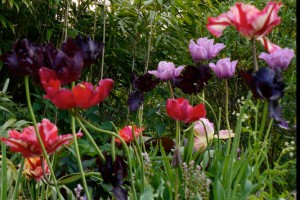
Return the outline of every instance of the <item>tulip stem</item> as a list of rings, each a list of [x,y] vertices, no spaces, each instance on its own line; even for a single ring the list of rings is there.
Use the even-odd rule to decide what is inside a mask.
[[[78,146],[77,138],[76,134],[75,125],[75,118],[72,114],[71,117],[71,125],[72,131],[75,147],[75,151],[77,159],[78,165],[80,172],[83,184],[83,185],[87,199],[90,200],[91,198],[86,181],[83,168],[81,161],[80,154]],[[72,85],[74,85],[73,83],[75,82],[73,82]]]
[[[226,151],[228,156],[230,148],[231,142],[231,137],[230,132],[231,128],[230,130],[229,115],[228,107],[229,105],[229,92],[228,81],[229,80],[225,79],[225,92],[226,96],[225,103],[225,111],[226,123],[229,135],[228,144],[227,151]]]
[[[90,134],[80,120],[76,117],[76,119],[79,125],[83,131],[85,135],[92,144],[93,146],[96,150],[99,155],[100,158],[102,162],[106,162],[106,160],[98,146],[93,139]],[[73,114],[75,115],[74,112]]]
[[[172,88],[171,83],[172,82],[168,81],[167,82],[169,89],[171,97],[174,99],[174,93]]]
[[[104,0],[103,5],[103,33],[102,40],[103,44],[105,44],[105,40],[106,28],[106,0]],[[104,67],[104,59],[105,47],[104,45],[102,50],[101,65],[101,70],[100,79],[101,81],[103,77]]]
[[[137,196],[135,188],[133,175],[132,168],[132,163],[129,149],[126,143],[120,135],[114,132],[102,129],[99,128],[95,126],[81,116],[76,113],[77,122],[78,121],[83,121],[89,127],[94,130],[98,132],[107,134],[115,137],[119,139],[121,142],[124,148],[127,155],[128,161],[129,173],[131,184],[131,186],[134,198],[132,199],[137,199]]]
[[[255,40],[253,39],[251,39],[252,49],[253,61],[254,67],[254,71],[258,71],[258,65],[257,61],[256,52]]]
[[[54,171],[53,170],[51,166],[51,163],[48,157],[47,152],[44,145],[38,129],[37,124],[34,113],[32,107],[30,96],[29,84],[29,80],[28,76],[25,76],[24,80],[25,84],[26,99],[27,101],[28,109],[30,113],[33,123],[37,138],[39,143],[42,150],[43,156],[44,156],[49,167],[52,179],[53,179],[54,185],[57,191],[59,199],[62,200],[62,198],[58,187],[57,182]]]
[[[15,188],[14,189],[12,200],[16,200],[18,196],[19,185],[20,185],[22,174],[24,166],[25,160],[25,159],[26,158],[22,157],[19,170],[18,173],[16,184]]]

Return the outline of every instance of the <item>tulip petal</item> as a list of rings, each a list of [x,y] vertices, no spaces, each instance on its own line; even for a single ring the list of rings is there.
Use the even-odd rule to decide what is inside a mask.
[[[222,34],[224,30],[227,26],[231,25],[231,22],[226,13],[224,13],[215,18],[211,17],[208,18],[208,22],[206,26],[209,31],[212,34],[217,37],[220,37]]]

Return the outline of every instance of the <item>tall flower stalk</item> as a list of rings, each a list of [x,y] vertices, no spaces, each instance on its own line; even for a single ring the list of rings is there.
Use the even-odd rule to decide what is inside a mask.
[[[47,154],[47,152],[44,145],[38,129],[37,124],[34,113],[32,107],[30,96],[29,85],[29,80],[28,76],[25,76],[24,80],[25,84],[26,98],[28,107],[33,123],[37,138],[39,143],[42,150],[43,156],[44,156],[49,167],[51,176],[53,180],[53,183],[57,191],[59,200],[63,200],[62,199],[58,186],[54,171],[53,170],[51,166],[53,166],[52,165]]]

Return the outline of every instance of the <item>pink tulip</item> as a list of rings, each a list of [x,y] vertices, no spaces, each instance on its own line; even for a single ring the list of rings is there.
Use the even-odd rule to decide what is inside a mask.
[[[243,36],[256,39],[260,41],[268,51],[268,52],[272,53],[280,47],[270,42],[268,38],[264,37],[272,30],[272,28],[280,23],[280,17],[277,16],[278,11],[282,5],[282,3],[273,2],[269,2],[267,6],[261,11],[254,6],[239,2],[232,6],[227,13],[224,13],[215,18],[213,17],[209,17],[208,22],[206,26],[209,31],[215,36],[220,37],[227,26],[231,25],[235,27]]]
[[[16,130],[8,130],[9,137],[7,138],[2,137],[0,140],[4,142],[9,147],[12,152],[20,152],[24,158],[33,157],[39,157],[43,155],[42,150],[37,137],[35,130],[33,126],[25,127],[21,133]],[[73,138],[72,134],[58,135],[58,128],[47,119],[43,119],[42,122],[37,124],[39,132],[45,148],[49,156],[56,151],[63,145],[70,144]],[[77,137],[82,137],[83,135],[81,132],[77,133]]]

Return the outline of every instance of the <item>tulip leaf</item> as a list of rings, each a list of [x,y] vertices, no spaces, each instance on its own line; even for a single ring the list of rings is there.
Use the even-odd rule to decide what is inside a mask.
[[[0,20],[4,28],[7,28],[6,23],[6,21],[3,15],[0,14]]]
[[[46,34],[47,40],[49,43],[52,33],[52,29],[47,29]]]
[[[144,190],[141,196],[140,195],[140,200],[152,200],[154,199],[153,194],[153,189],[149,184]]]
[[[13,125],[16,121],[16,119],[14,118],[12,118],[8,120],[1,126],[1,129],[2,131],[5,130],[9,127]]]
[[[152,4],[154,1],[155,0],[149,0],[144,2],[144,6],[148,6]]]
[[[214,182],[213,191],[214,199],[222,200],[226,200],[226,197],[224,189],[222,184],[219,179],[216,179]]]

